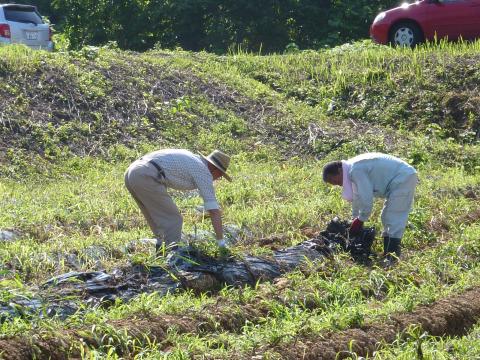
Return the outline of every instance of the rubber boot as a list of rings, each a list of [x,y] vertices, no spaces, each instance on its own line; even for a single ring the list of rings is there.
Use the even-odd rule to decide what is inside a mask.
[[[400,257],[401,253],[401,248],[400,244],[401,240],[400,238],[394,238],[387,236],[383,237],[384,243],[384,256],[385,258],[384,263],[385,267],[389,267],[396,263]]]

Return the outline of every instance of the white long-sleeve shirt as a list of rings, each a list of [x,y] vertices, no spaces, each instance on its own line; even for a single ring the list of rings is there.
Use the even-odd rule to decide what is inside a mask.
[[[357,217],[362,221],[367,221],[371,214],[373,205],[373,197],[387,198],[390,192],[407,177],[416,173],[415,169],[404,161],[393,156],[380,153],[366,153],[347,160],[350,167],[348,171],[348,177],[352,184],[353,193],[352,206],[352,216]]]
[[[199,155],[194,154],[188,150],[178,149],[165,149],[153,152],[143,156],[142,160],[153,160],[161,167],[165,174],[164,185],[177,190],[192,190],[197,189],[204,202],[204,209],[207,210],[219,209],[220,208],[215,195],[215,191],[213,185],[213,178],[208,168],[208,162]]]

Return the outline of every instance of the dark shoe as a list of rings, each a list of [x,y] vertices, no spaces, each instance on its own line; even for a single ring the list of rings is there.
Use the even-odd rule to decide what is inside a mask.
[[[399,238],[394,238],[387,236],[383,237],[384,243],[384,256],[386,257],[394,255],[397,259],[400,258],[401,252],[401,247],[400,242],[401,244],[401,239]]]
[[[398,258],[392,255],[389,255],[385,256],[381,263],[381,267],[385,269],[388,269],[392,267],[398,263]]]

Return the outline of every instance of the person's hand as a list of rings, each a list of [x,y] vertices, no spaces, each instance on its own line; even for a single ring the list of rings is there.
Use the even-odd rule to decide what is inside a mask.
[[[362,230],[363,226],[363,220],[362,222],[359,218],[355,218],[352,222],[352,223],[349,229],[349,233],[353,235],[357,234]]]

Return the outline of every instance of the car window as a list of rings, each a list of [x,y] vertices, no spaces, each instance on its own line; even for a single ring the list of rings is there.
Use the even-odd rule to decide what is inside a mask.
[[[38,12],[37,12],[32,8],[26,9],[22,8],[10,7],[4,7],[4,11],[6,20],[9,21],[25,23],[43,24],[43,21],[41,17]]]

